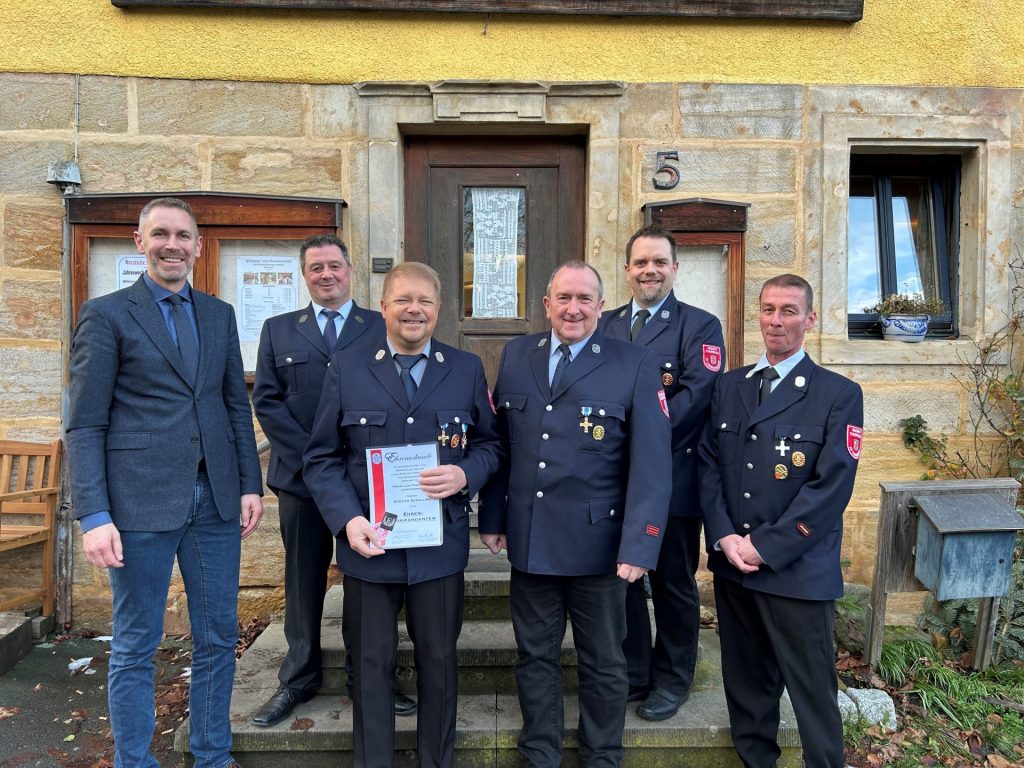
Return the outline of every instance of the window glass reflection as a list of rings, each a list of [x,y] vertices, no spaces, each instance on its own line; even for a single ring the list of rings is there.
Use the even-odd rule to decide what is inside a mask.
[[[850,198],[848,216],[848,305],[850,312],[860,312],[866,307],[874,306],[881,299],[881,283],[879,249],[879,236],[874,181],[871,177],[851,177]]]

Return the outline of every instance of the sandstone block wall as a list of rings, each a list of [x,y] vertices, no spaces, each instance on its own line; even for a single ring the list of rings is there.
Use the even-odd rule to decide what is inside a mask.
[[[622,86],[620,99],[550,98],[545,109],[533,94],[525,112],[533,122],[586,125],[592,136],[600,134],[588,167],[590,255],[607,279],[611,307],[629,294],[621,276],[621,247],[641,221],[641,204],[697,196],[750,203],[745,262],[744,358],[751,362],[761,350],[753,304],[762,279],[785,270],[801,273],[813,283],[823,323],[808,339],[809,352],[865,387],[867,436],[854,500],[847,512],[844,546],[851,580],[871,581],[879,480],[917,479],[924,468],[900,444],[897,421],[920,412],[932,427],[957,436],[963,429],[970,404],[954,377],[965,342],[927,342],[912,352],[874,341],[852,344],[832,328],[845,317],[845,293],[832,284],[832,275],[845,272],[844,254],[834,248],[836,220],[825,215],[829,200],[846,192],[830,184],[828,116],[875,117],[880,136],[896,145],[924,141],[920,136],[884,133],[892,115],[923,127],[926,140],[957,147],[959,126],[993,126],[1000,152],[966,148],[978,157],[982,216],[965,224],[982,230],[972,273],[981,276],[964,287],[964,308],[986,318],[978,327],[993,329],[1007,304],[1006,252],[1020,253],[1024,224],[1024,90],[1012,89],[641,83]],[[374,231],[374,205],[403,191],[382,188],[376,170],[400,162],[400,142],[373,139],[392,130],[375,126],[367,100],[355,86],[148,79],[66,75],[0,74],[0,438],[51,439],[60,433],[71,327],[67,299],[70,275],[62,235],[62,202],[58,188],[46,183],[47,163],[78,157],[85,193],[214,191],[341,198],[349,202],[344,229],[356,263],[355,299],[368,306],[378,302],[380,282],[368,275],[369,244],[394,233]],[[274,509],[244,547],[242,615],[280,611],[282,560]],[[75,623],[102,627],[110,614],[106,580],[84,560],[76,530],[73,575]],[[447,133],[448,125],[422,126],[436,119],[425,84],[415,97],[387,96],[395,114],[425,130]],[[670,192],[655,191],[651,181],[658,151],[678,151],[681,184]],[[178,582],[169,601],[169,626],[182,626],[186,618]],[[473,127],[498,135],[519,130],[490,116]],[[1005,229],[1008,250],[986,249],[985,232]],[[370,159],[373,152],[391,152],[381,164]],[[9,573],[33,567],[19,562]]]

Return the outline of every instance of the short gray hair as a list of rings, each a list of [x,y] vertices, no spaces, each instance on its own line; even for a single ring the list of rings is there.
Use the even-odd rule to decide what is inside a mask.
[[[581,260],[574,259],[560,264],[556,266],[549,278],[546,289],[546,294],[550,299],[552,285],[556,276],[561,270],[566,269],[588,270],[592,272],[597,280],[598,288],[598,300],[603,299],[603,281],[599,272],[591,265]]]

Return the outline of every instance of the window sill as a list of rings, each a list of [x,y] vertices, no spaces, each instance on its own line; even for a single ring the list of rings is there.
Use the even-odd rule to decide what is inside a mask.
[[[821,338],[820,361],[826,365],[946,365],[965,366],[977,357],[977,347],[971,339],[929,339],[916,343],[867,339],[852,340]],[[993,363],[1004,364],[1009,360],[1003,351]]]

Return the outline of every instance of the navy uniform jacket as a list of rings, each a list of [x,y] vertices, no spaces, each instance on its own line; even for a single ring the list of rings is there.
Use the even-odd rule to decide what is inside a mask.
[[[707,419],[713,384],[724,367],[725,350],[722,329],[718,318],[706,311],[679,301],[671,293],[663,303],[657,314],[651,317],[635,342],[653,352],[658,362],[661,383],[666,393],[672,425],[672,475],[673,487],[669,516],[701,517],[697,476],[698,460],[697,447]],[[617,309],[603,314],[600,327],[607,337],[629,341],[632,321],[630,303]]]
[[[119,530],[166,531],[186,525],[194,499],[199,458],[204,457],[217,511],[223,520],[239,519],[241,494],[262,494],[262,480],[233,310],[228,304],[191,287],[191,292],[200,341],[200,356],[195,384],[187,382],[178,349],[146,284],[141,277],[134,285],[84,303],[73,340],[67,437],[75,518],[106,510]]]
[[[640,347],[595,333],[563,373],[557,391],[550,392],[548,377],[550,332],[515,338],[504,348],[494,393],[500,428],[509,453],[508,463],[481,495],[480,532],[506,534],[509,560],[515,568],[528,573],[572,576],[614,573],[618,562],[649,568],[656,567],[671,494],[670,424],[665,411],[655,356]]]
[[[383,336],[378,336],[372,344],[353,347],[333,354],[304,460],[305,481],[329,529],[339,538],[337,553],[338,565],[345,574],[374,583],[418,583],[464,571],[468,561],[470,500],[499,466],[501,449],[488,396],[483,367],[479,357],[433,340],[425,370],[411,407]],[[438,443],[440,464],[458,464],[467,476],[468,488],[443,500],[443,544],[439,546],[393,550],[368,559],[351,550],[343,528],[356,515],[370,516],[366,448],[413,443]],[[439,443],[443,425],[447,425],[444,444]],[[464,433],[469,438],[468,449],[463,441]],[[454,448],[450,438],[459,435]],[[469,425],[463,434],[461,423]]]
[[[760,376],[751,374],[752,366],[726,373],[716,383],[708,426],[700,445],[702,503],[710,569],[717,575],[742,581],[747,589],[801,599],[828,600],[842,596],[840,557],[843,515],[852,493],[862,441],[863,403],[861,388],[852,381],[813,363],[807,356],[779,384],[762,406],[757,405]],[[764,563],[754,574],[740,574],[714,546],[723,536],[730,534],[749,535]]]
[[[313,423],[330,357],[324,345],[323,336],[311,305],[300,310],[268,318],[263,325],[259,347],[253,393],[254,411],[272,447],[266,483],[276,492],[283,491],[302,498],[311,496],[302,478],[302,457]],[[353,303],[333,351],[337,351],[375,339],[385,330],[381,313],[359,307]]]

